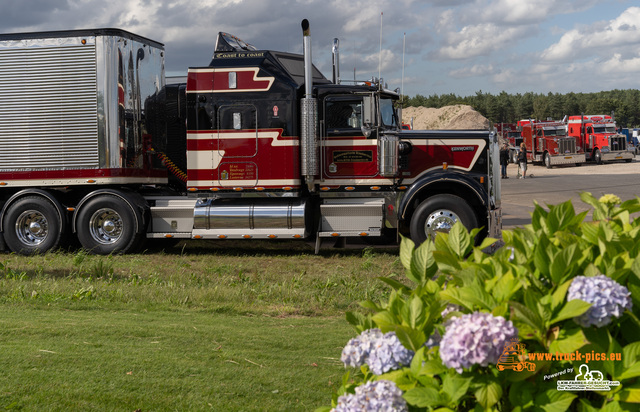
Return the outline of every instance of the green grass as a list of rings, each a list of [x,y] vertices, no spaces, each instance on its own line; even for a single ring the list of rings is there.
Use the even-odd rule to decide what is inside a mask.
[[[0,410],[126,410],[305,411],[327,405],[345,370],[338,358],[345,343],[356,334],[344,319],[344,311],[358,309],[357,302],[368,298],[383,299],[389,291],[376,277],[403,272],[395,250],[326,250],[316,257],[311,249],[297,244],[225,243],[221,246],[189,242],[162,252],[106,257],[93,256],[80,252],[59,252],[29,257],[8,254],[0,257],[0,370]]]

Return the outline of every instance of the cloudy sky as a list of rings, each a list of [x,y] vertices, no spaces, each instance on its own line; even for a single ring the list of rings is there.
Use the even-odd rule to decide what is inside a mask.
[[[311,25],[314,64],[329,78],[331,73],[331,48],[334,37],[340,38],[341,78],[354,79],[368,79],[380,72],[390,88],[402,87],[405,95],[455,94],[468,97],[480,90],[496,94],[505,91],[509,93],[592,92],[615,89],[640,89],[640,4],[635,0],[301,0],[1,0],[0,31],[5,32],[99,28],[107,27],[120,28],[164,43],[166,50],[166,69],[169,74],[183,74],[188,67],[207,65],[213,52],[217,31],[229,32],[260,49],[272,49],[298,53],[302,50],[301,19],[308,18]]]

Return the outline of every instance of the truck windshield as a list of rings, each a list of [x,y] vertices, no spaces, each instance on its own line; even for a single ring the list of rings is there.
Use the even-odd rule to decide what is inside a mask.
[[[594,133],[616,133],[616,129],[615,125],[594,125]]]
[[[564,128],[552,128],[550,129],[545,129],[544,132],[545,136],[566,136],[566,129]]]
[[[380,112],[383,125],[388,126],[393,126],[398,127],[398,123],[395,109],[393,104],[393,100],[389,98],[380,98]]]

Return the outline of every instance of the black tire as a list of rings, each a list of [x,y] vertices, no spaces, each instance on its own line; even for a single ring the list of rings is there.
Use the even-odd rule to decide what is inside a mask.
[[[36,196],[29,196],[20,199],[10,206],[5,214],[3,227],[5,244],[14,252],[26,255],[46,252],[58,247],[62,238],[63,226],[59,212],[54,204],[42,197]]]
[[[411,238],[416,245],[420,244],[430,237],[434,238],[437,232],[448,232],[455,222],[460,221],[469,230],[477,227],[477,218],[472,209],[465,200],[457,196],[448,194],[443,194],[430,197],[423,201],[418,207],[411,218],[410,227],[410,232]]]
[[[139,212],[135,211],[129,204],[119,197],[111,195],[101,195],[90,200],[81,208],[78,214],[76,226],[77,235],[82,246],[91,253],[101,255],[122,254],[135,250],[141,243],[142,234],[136,233],[136,219],[141,220]]]
[[[544,156],[544,162],[545,166],[547,169],[551,169],[552,167],[551,162],[550,155],[547,151]]]
[[[595,163],[599,165],[602,164],[602,157],[601,153],[599,149],[596,149],[593,156]]]

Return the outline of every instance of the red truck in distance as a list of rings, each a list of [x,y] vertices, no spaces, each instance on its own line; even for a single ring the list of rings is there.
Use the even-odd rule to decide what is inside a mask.
[[[631,162],[634,156],[633,152],[627,151],[627,146],[626,137],[622,134],[618,133],[614,119],[608,115],[581,115],[579,116],[571,116],[568,120],[568,135],[576,138],[578,146],[584,151],[587,161],[592,161],[598,164],[606,161],[623,160],[627,162]]]
[[[577,165],[586,162],[585,154],[578,143],[576,137],[567,135],[567,124],[562,121],[537,121],[529,119],[518,121],[518,128],[521,132],[523,141],[527,149],[527,153],[528,161],[535,163],[542,163],[548,168],[558,165],[574,164]]]

